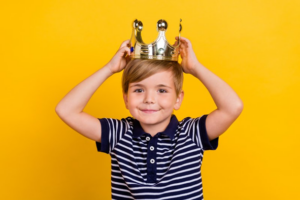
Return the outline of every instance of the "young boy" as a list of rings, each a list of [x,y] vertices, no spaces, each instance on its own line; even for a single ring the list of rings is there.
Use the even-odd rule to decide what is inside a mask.
[[[180,53],[182,60],[181,66],[178,62],[134,59],[129,62],[130,58],[129,40],[123,42],[119,50],[109,63],[75,87],[66,95],[56,107],[56,111],[60,118],[73,129],[96,142],[97,150],[111,155],[111,177],[112,199],[203,199],[201,167],[204,150],[215,150],[218,145],[219,136],[226,131],[242,112],[243,103],[236,93],[222,80],[198,62],[189,40],[181,36]],[[82,111],[95,91],[109,76],[124,70],[122,82],[124,102],[132,117],[119,119],[104,118],[98,119]],[[186,117],[182,121],[178,121],[176,117],[172,112],[180,108],[184,95],[182,90],[183,72],[191,74],[200,80],[206,86],[218,108],[207,115],[203,115],[197,118]]]

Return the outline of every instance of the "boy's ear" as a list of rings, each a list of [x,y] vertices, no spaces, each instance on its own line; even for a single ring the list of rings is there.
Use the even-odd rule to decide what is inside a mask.
[[[128,104],[127,94],[124,94],[123,92],[123,97],[126,108],[127,110],[128,108],[127,104]]]
[[[180,107],[182,103],[184,95],[184,91],[182,90],[179,94],[176,100],[174,107],[175,110],[179,110]]]

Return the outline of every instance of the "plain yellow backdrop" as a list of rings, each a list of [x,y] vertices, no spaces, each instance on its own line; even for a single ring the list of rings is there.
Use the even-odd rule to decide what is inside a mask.
[[[153,42],[157,36],[156,23],[159,19],[165,19],[169,25],[167,36],[169,42],[173,43],[178,32],[179,19],[182,18],[182,35],[190,40],[200,62],[230,85],[243,100],[244,109],[241,115],[225,133],[220,137],[218,150],[204,152],[202,171],[204,198],[208,200],[223,199],[247,200],[258,199],[300,199],[299,188],[299,132],[300,42],[300,0],[246,0],[156,1],[133,1],[51,0],[30,1],[12,1],[1,3],[1,42],[0,46],[1,84],[1,156],[0,189],[1,199],[10,200],[51,200],[56,199],[69,200],[83,200],[110,199],[110,155],[97,152],[95,142],[84,137],[67,126],[55,113],[55,105],[76,85],[106,64],[116,52],[123,41],[130,38],[132,21],[137,18],[144,23],[143,35],[146,42]],[[121,72],[109,78],[95,93],[83,111],[98,118],[105,117],[122,118],[130,115],[123,102],[121,88]],[[179,121],[187,116],[196,117],[209,113],[216,108],[212,98],[202,83],[192,75],[185,75],[184,84],[185,97],[181,109],[175,113]]]

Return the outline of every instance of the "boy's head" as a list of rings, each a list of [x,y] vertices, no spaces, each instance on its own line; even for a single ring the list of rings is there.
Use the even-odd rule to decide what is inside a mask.
[[[174,109],[179,110],[184,94],[182,90],[183,76],[182,66],[178,63],[173,61],[157,60],[150,60],[134,59],[128,63],[124,70],[122,80],[123,96],[126,107],[130,112],[132,116],[144,124],[158,124],[163,122],[168,123]]]
[[[128,93],[129,84],[132,83],[141,81],[149,77],[158,72],[165,71],[171,71],[173,75],[174,87],[175,87],[176,95],[177,96],[179,95],[182,89],[183,79],[183,74],[182,67],[178,62],[162,60],[148,60],[138,59],[134,59],[129,62],[124,70],[122,79],[122,83],[123,93],[126,94]]]

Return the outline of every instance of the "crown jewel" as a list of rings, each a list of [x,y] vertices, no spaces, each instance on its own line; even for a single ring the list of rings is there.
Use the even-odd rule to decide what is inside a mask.
[[[142,39],[141,33],[143,28],[143,24],[140,20],[139,22],[136,18],[133,23],[133,27],[131,39],[131,55],[132,59],[136,58],[147,59],[161,60],[178,61],[180,40],[180,34],[182,29],[181,22],[182,21],[180,18],[179,31],[179,35],[178,44],[173,46],[174,45],[169,44],[166,38],[165,33],[168,27],[168,25],[166,21],[161,19],[157,23],[157,30],[159,34],[157,38],[154,42],[147,44],[144,43]]]

